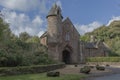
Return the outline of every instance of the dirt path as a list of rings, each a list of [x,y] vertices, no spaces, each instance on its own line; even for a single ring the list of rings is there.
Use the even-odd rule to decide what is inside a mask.
[[[81,68],[86,65],[79,65],[76,67],[73,65],[66,65],[66,67],[62,69],[54,70],[56,71],[58,71],[62,74],[83,74],[81,73],[80,72],[80,68]],[[106,69],[105,71],[99,71],[95,69],[97,68],[93,68],[93,70],[92,68],[90,74],[87,75],[92,76],[99,74],[111,72],[113,71],[107,68]]]
[[[96,77],[108,76],[111,75],[116,74],[120,74],[120,67],[112,66],[110,67],[106,67],[105,71],[100,71],[96,70],[96,68],[91,69],[91,70],[90,74],[87,74],[88,77],[85,79],[83,80],[92,80]],[[80,68],[81,68],[86,65],[79,65],[76,67],[73,65],[66,65],[66,67],[62,69],[55,70],[55,71],[59,71],[60,73],[64,75],[65,74],[77,74],[81,75],[83,73],[80,73]]]
[[[66,65],[66,67],[65,68],[56,70],[57,71],[58,71],[62,74],[80,74],[80,69],[83,65],[80,66],[79,64],[76,68],[74,65]]]

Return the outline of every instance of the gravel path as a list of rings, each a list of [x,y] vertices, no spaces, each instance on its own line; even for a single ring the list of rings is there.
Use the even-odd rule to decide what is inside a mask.
[[[94,77],[98,77],[110,75],[116,74],[120,73],[120,67],[112,66],[110,67],[106,67],[105,71],[99,71],[94,68],[91,70],[90,74],[88,74],[89,79],[88,78],[84,80],[94,80],[93,79]],[[73,65],[66,65],[66,67],[62,69],[54,70],[57,71],[58,71],[62,74],[83,74],[81,73],[80,72],[80,68],[81,68],[86,65],[79,65],[76,67]]]
[[[66,65],[66,67],[62,69],[58,69],[54,71],[58,71],[62,74],[83,74],[81,73],[80,72],[80,68],[81,68],[86,65],[79,65],[76,67],[73,65]],[[93,68],[90,73],[89,75],[91,75],[91,76],[95,74],[96,74],[100,73],[98,74],[102,73],[100,74],[104,73],[111,72],[111,70],[107,68],[106,69],[105,71],[98,71],[94,68]]]

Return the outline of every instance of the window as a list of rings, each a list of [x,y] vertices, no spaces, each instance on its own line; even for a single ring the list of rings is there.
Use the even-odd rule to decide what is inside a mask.
[[[65,36],[65,40],[68,41],[70,40],[70,35],[68,31]]]
[[[59,9],[57,12],[58,16],[60,13]]]

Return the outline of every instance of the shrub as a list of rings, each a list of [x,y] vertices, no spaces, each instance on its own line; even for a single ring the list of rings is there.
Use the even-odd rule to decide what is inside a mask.
[[[89,62],[120,62],[120,57],[90,57],[92,58],[87,58],[86,61]]]
[[[91,70],[92,69],[88,66],[84,66],[84,67],[80,69],[81,74],[82,73],[89,74]]]
[[[47,72],[47,76],[50,77],[59,77],[60,76],[60,72],[56,71],[58,72],[51,71],[49,72]]]

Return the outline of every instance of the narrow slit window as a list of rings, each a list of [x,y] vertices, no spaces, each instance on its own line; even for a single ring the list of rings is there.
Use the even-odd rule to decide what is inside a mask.
[[[69,32],[67,32],[65,38],[66,41],[69,41],[70,40],[70,36]]]

